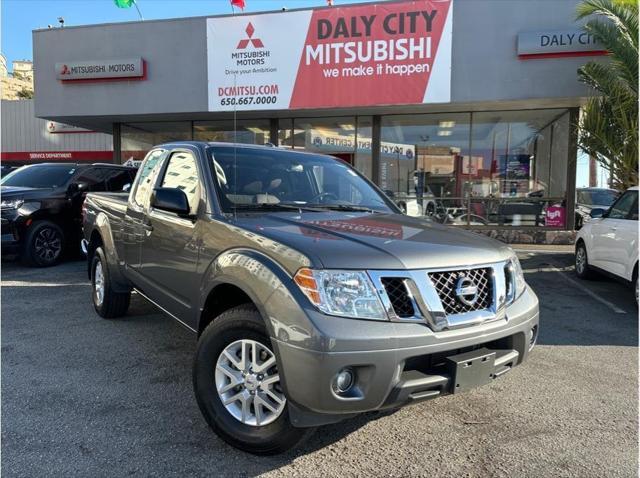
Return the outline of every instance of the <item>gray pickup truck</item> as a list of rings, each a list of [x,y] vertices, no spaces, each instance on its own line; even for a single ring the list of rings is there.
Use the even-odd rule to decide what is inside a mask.
[[[508,246],[478,235],[400,214],[399,210],[378,188],[344,162],[331,157],[270,147],[194,142],[159,145],[149,152],[129,193],[88,193],[83,209],[84,241],[95,309],[104,319],[124,316],[133,290],[198,335],[192,378],[197,402],[207,422],[225,441],[257,455],[279,453],[295,445],[316,426],[333,423],[366,411],[389,409],[486,384],[523,362],[535,344],[538,330],[538,298],[525,282],[519,261]]]

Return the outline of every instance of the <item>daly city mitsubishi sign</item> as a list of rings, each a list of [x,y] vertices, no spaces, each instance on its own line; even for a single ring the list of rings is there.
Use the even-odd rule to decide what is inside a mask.
[[[437,103],[450,102],[452,0],[425,0],[421,1],[393,2],[356,6],[207,19],[209,111],[288,109]]]

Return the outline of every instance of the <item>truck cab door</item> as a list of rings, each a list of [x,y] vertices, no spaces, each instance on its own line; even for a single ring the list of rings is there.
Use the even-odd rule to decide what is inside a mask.
[[[190,209],[190,217],[180,217],[175,213],[154,208],[152,202],[149,207],[141,251],[140,273],[146,288],[144,292],[155,302],[177,318],[186,322],[190,322],[198,303],[199,278],[196,274],[201,240],[199,234],[201,225],[197,219],[198,215],[206,206],[201,185],[202,172],[198,170],[197,151],[189,149],[176,149],[171,151],[160,171],[157,187],[180,189],[186,194]]]
[[[148,231],[148,225],[147,212],[149,208],[150,197],[163,161],[167,154],[167,149],[154,149],[149,152],[141,166],[130,194],[127,209],[122,228],[122,237],[125,263],[128,270],[134,274],[139,274],[141,258],[141,248]]]

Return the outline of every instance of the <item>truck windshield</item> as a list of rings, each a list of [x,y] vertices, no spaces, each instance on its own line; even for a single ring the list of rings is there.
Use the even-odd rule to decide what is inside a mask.
[[[63,166],[51,165],[35,165],[23,167],[11,172],[1,180],[0,185],[5,186],[35,188],[55,188],[65,185],[73,175],[76,170],[76,165]]]
[[[235,209],[248,209],[265,210],[295,206],[303,208],[391,212],[391,208],[382,196],[361,176],[348,165],[339,160],[326,156],[289,151],[276,148],[264,149],[227,146],[209,147],[209,156],[214,165],[215,180],[224,212],[231,212]]]

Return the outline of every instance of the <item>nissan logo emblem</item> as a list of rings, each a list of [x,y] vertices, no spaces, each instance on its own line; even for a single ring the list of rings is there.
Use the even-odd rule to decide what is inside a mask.
[[[457,299],[464,305],[471,306],[475,304],[478,298],[478,288],[474,282],[470,278],[463,276],[458,279],[455,291]]]

